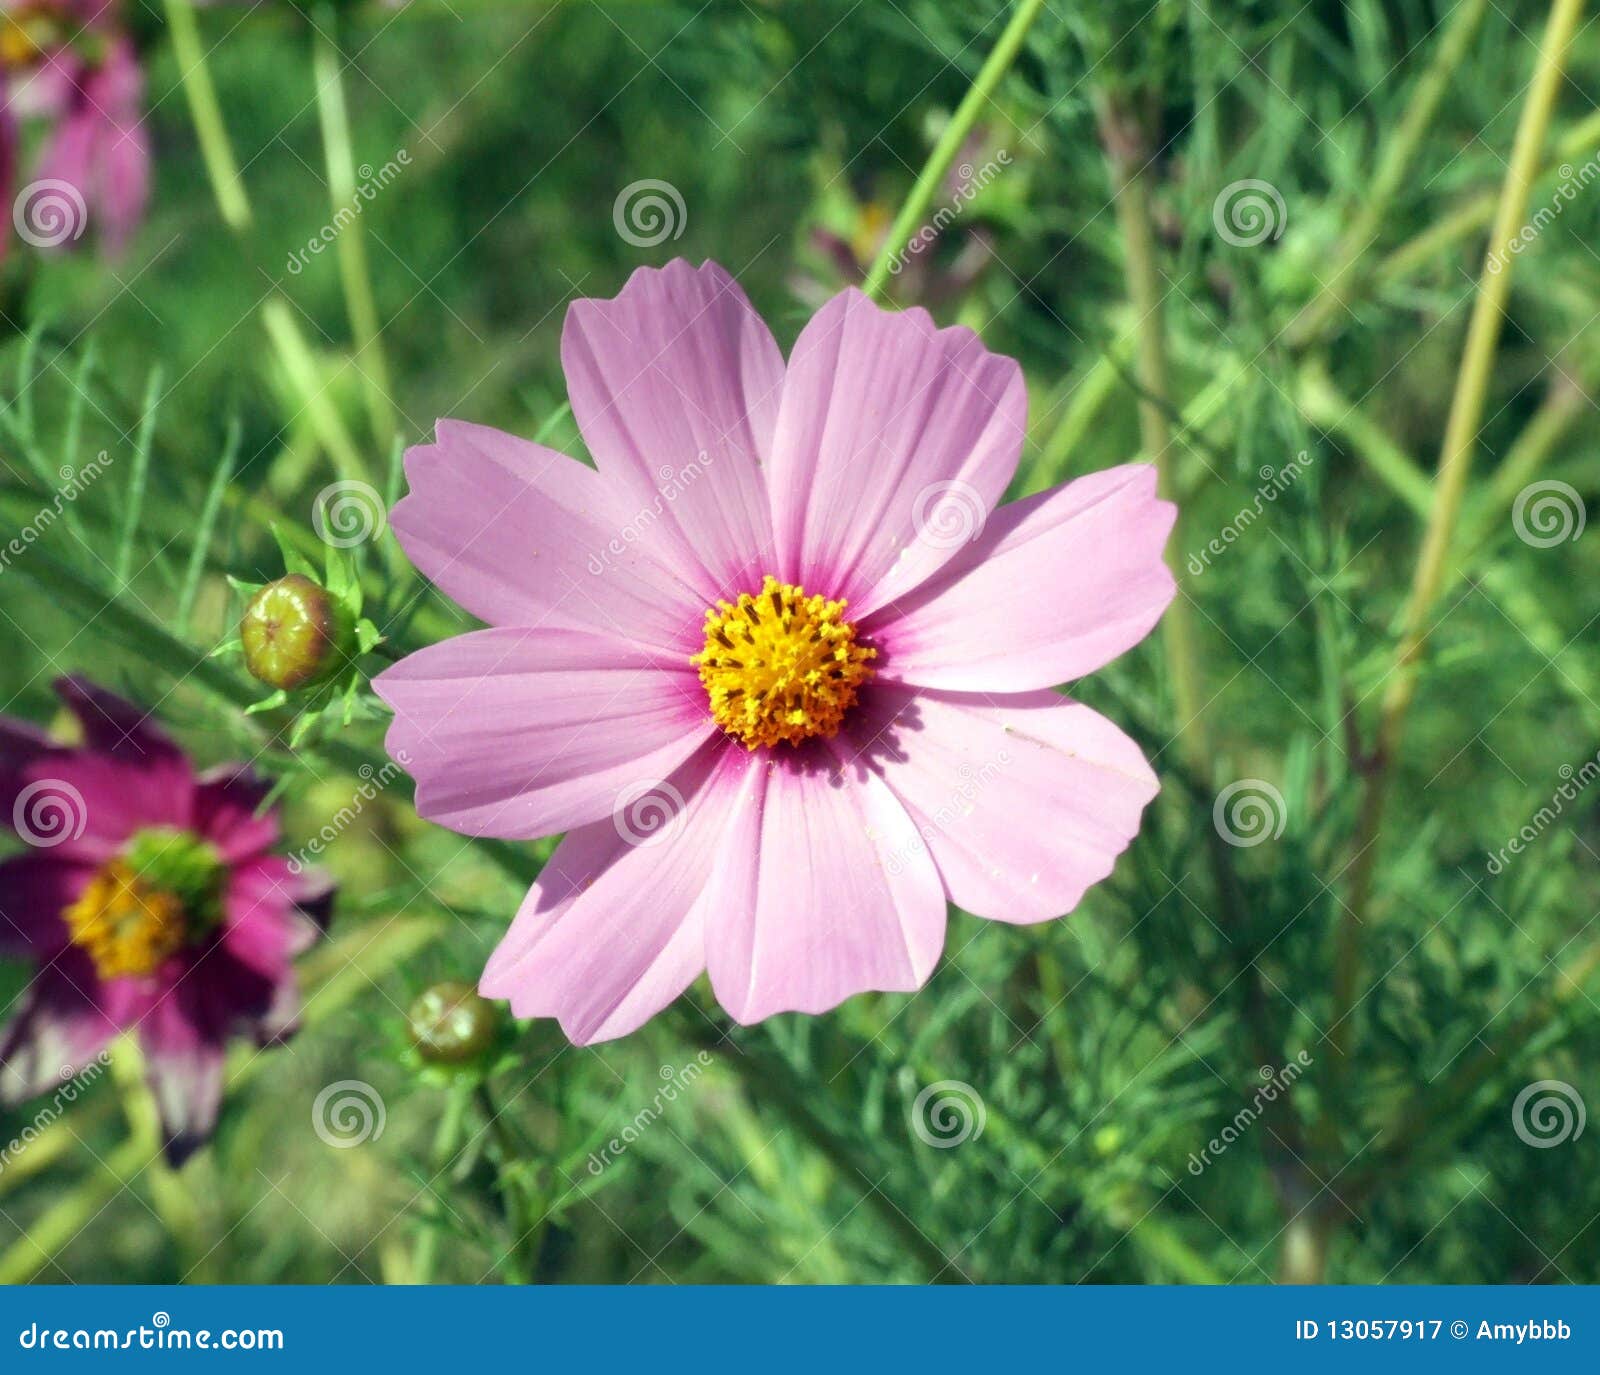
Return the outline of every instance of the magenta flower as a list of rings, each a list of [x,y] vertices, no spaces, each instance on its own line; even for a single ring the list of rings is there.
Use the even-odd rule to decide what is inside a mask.
[[[143,218],[148,194],[150,151],[143,125],[143,72],[131,43],[122,30],[115,0],[6,0],[0,19],[0,73],[4,79],[4,115],[0,119],[0,168],[7,178],[0,186],[7,204],[13,199],[18,121],[32,117],[44,120],[51,129],[16,214],[29,241],[44,247],[67,245],[81,237],[87,221],[92,220],[108,252],[119,253]]]
[[[38,967],[20,1008],[0,1035],[0,1098],[13,1103],[53,1087],[94,1059],[120,1031],[138,1032],[172,1161],[181,1162],[213,1130],[221,1099],[225,1045],[238,1034],[266,1045],[292,1033],[299,1008],[292,958],[313,940],[325,922],[333,891],[325,880],[270,852],[280,836],[274,813],[256,814],[267,785],[240,765],[197,775],[181,750],[136,706],[79,678],[59,679],[57,690],[83,726],[83,746],[64,747],[22,722],[0,716],[0,812],[30,849],[0,864],[0,955],[30,960]]]
[[[409,489],[392,522],[411,558],[442,590],[492,626],[416,652],[374,683],[395,714],[388,745],[417,778],[419,812],[464,834],[516,838],[567,832],[487,966],[480,989],[524,1016],[554,1016],[579,1044],[632,1031],[707,970],[721,1006],[745,1024],[788,1009],[820,1013],[859,991],[917,989],[944,946],[947,900],[981,917],[1027,924],[1069,912],[1128,844],[1159,785],[1136,745],[1108,720],[1049,689],[1104,665],[1149,632],[1175,591],[1161,553],[1175,516],[1147,466],[1123,466],[1002,507],[1023,444],[1027,396],[1018,364],[987,351],[969,329],[937,329],[924,311],[886,312],[852,289],[832,299],[805,325],[788,362],[736,283],[715,263],[637,270],[616,299],[576,301],[567,315],[561,352],[574,414],[599,470],[494,429],[441,420],[436,441],[407,453]]]

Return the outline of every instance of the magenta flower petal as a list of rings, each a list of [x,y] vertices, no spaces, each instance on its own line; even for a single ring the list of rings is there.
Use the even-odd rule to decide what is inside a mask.
[[[201,990],[177,986],[154,1004],[139,1026],[140,1040],[146,1063],[147,1077],[161,1121],[167,1161],[175,1167],[182,1164],[212,1133],[219,1113],[224,1081],[225,1047],[229,1027],[203,997]]]
[[[60,913],[75,900],[93,874],[93,865],[59,858],[46,849],[13,856],[0,863],[0,955],[11,958],[48,957],[66,943],[66,931]]]
[[[636,519],[649,522],[648,548],[677,567],[699,568],[700,606],[753,577],[758,587],[773,542],[763,464],[770,455],[784,373],[783,359],[769,331],[738,286],[719,265],[708,262],[697,269],[677,259],[663,268],[639,268],[614,300],[577,300],[568,310],[560,352],[575,418],[601,473],[626,493]]]
[[[626,1035],[681,994],[705,968],[705,904],[700,898],[715,865],[723,859],[722,845],[746,761],[713,747],[704,749],[672,777],[636,795],[618,815],[572,831],[563,839],[525,900],[509,932],[489,960],[479,987],[485,997],[508,998],[517,1016],[554,1016],[573,1043],[586,1044]]]
[[[257,812],[272,788],[271,781],[257,774],[247,766],[226,765],[207,772],[198,779],[193,801],[192,826],[196,832],[214,845],[227,863],[234,864],[260,854],[276,845],[280,837],[280,828],[275,811]]]
[[[925,310],[885,311],[851,288],[825,305],[803,329],[791,356],[777,428],[771,476],[779,566],[785,576],[811,590],[846,599],[859,617],[915,586],[945,563],[999,501],[1017,466],[1026,427],[1026,390],[1015,361],[990,353],[967,328],[937,329]]]
[[[961,691],[1020,692],[1052,686],[1090,673],[1144,639],[1174,595],[1175,582],[1161,555],[1177,509],[1156,497],[1156,470],[1145,465],[1127,465],[1091,475],[1000,509],[980,538],[930,581],[868,621],[882,651],[880,676],[923,686]]]
[[[405,456],[410,492],[391,513],[396,535],[417,567],[471,613],[492,624],[603,629],[636,643],[684,654],[693,653],[696,616],[705,604],[700,592],[687,587],[671,565],[646,550],[630,520],[637,514],[599,474],[563,454],[489,428],[455,421],[439,421],[436,443],[411,448]]]
[[[130,43],[120,37],[113,42],[102,64],[81,75],[38,166],[39,178],[64,181],[77,188],[91,209],[91,215],[109,252],[119,253],[143,218],[148,193],[150,160],[148,140],[142,125],[142,72]]]
[[[845,766],[830,750],[806,751],[802,760],[753,758],[745,769],[740,798],[703,903],[709,973],[720,1005],[740,1023],[751,1023],[782,1011],[823,1012],[861,991],[911,991],[925,983],[943,947],[947,903],[937,872],[906,811],[874,773]]]
[[[654,656],[603,636],[568,631],[502,628],[469,633],[413,654],[374,680],[374,688],[396,713],[387,738],[388,749],[416,778],[418,813],[466,834],[518,838],[540,836],[611,816],[623,791],[638,780],[664,778],[713,731],[698,682],[686,659],[663,667]]]
[[[290,979],[293,959],[314,943],[321,933],[320,904],[305,901],[311,895],[328,890],[325,882],[308,886],[309,875],[294,873],[287,859],[274,855],[259,855],[232,868],[225,900],[228,922],[221,935],[222,944],[235,959],[270,980]]]
[[[118,1010],[105,1007],[101,985],[87,959],[78,950],[65,951],[39,969],[21,1000],[21,1006],[0,1035],[0,1101],[13,1104],[60,1085],[97,1056],[123,1027]]]
[[[911,690],[883,683],[855,731],[867,740],[893,739],[893,748],[876,751],[874,764],[910,814],[929,849],[951,901],[977,916],[1017,923],[1036,922],[1072,911],[1089,887],[1105,878],[1138,830],[1143,809],[1160,787],[1140,748],[1112,723],[1087,707],[1048,691],[998,698]]]

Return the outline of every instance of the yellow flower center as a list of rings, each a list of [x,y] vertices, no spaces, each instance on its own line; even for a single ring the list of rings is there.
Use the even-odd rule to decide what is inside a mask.
[[[107,979],[149,974],[183,945],[186,934],[184,903],[177,894],[161,890],[142,878],[125,859],[116,859],[102,867],[64,915],[72,941],[88,951],[100,976]]]
[[[32,67],[43,54],[46,47],[59,40],[58,27],[41,7],[25,6],[0,17],[0,70],[24,71]]]
[[[857,642],[856,626],[843,618],[846,602],[828,600],[768,575],[759,593],[743,593],[734,605],[722,600],[705,612],[705,649],[691,658],[708,693],[712,716],[723,729],[752,749],[784,742],[794,745],[813,736],[830,737],[837,732],[860,687],[872,678],[876,650]]]
[[[155,826],[133,833],[117,856],[100,867],[77,900],[62,912],[71,940],[89,953],[101,978],[137,977],[152,973],[173,953],[220,922],[226,869],[215,848],[191,832]]]

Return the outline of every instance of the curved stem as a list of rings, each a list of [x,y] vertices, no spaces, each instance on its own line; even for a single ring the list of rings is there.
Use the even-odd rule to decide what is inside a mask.
[[[1336,934],[1333,980],[1334,1021],[1328,1033],[1340,1067],[1344,1062],[1361,963],[1363,923],[1368,919],[1389,779],[1401,742],[1434,607],[1451,567],[1451,554],[1507,300],[1514,258],[1504,258],[1503,250],[1522,226],[1570,42],[1582,9],[1582,0],[1554,0],[1516,135],[1475,300],[1444,437],[1428,521],[1402,623],[1402,631],[1381,709],[1373,761],[1358,820],[1348,891]]]
[[[1099,125],[1111,179],[1115,211],[1124,244],[1126,278],[1135,321],[1140,397],[1138,407],[1143,455],[1156,466],[1161,494],[1171,500],[1176,496],[1170,406],[1169,374],[1161,292],[1148,184],[1149,148],[1142,118],[1108,93],[1099,99]],[[1191,603],[1183,590],[1176,538],[1169,540],[1168,559],[1180,589],[1161,619],[1177,719],[1176,735],[1184,761],[1198,774],[1208,777],[1210,754],[1205,738],[1202,693]]]
[[[881,293],[892,267],[926,213],[934,195],[999,82],[1012,65],[1027,34],[1043,8],[1043,0],[1020,0],[1009,22],[938,139],[865,278],[862,289],[871,298]]]
[[[206,65],[192,0],[166,0],[166,12],[175,54],[181,69],[181,81],[196,129],[203,160],[220,211],[229,228],[240,235],[251,227],[253,217],[247,194],[234,157],[215,90]]]

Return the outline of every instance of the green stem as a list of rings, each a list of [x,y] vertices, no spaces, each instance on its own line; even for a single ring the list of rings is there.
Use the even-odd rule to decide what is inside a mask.
[[[397,431],[395,409],[389,393],[389,376],[371,278],[361,213],[351,216],[337,238],[337,255],[349,321],[363,366],[359,366],[374,434],[381,448],[392,447]],[[341,57],[330,34],[335,22],[333,14],[322,10],[318,18],[313,46],[313,68],[328,180],[330,204],[335,216],[353,206],[359,211],[352,140],[341,75]]]
[[[298,394],[322,445],[327,450],[339,475],[346,479],[363,479],[366,465],[355,442],[338,411],[329,398],[317,361],[295,321],[289,306],[282,298],[275,297],[262,304],[261,312],[269,337],[292,386]]]
[[[1171,427],[1169,374],[1160,282],[1148,184],[1148,142],[1143,120],[1117,97],[1104,93],[1097,102],[1100,131],[1110,173],[1116,215],[1124,245],[1127,286],[1135,317],[1140,395],[1138,407],[1143,455],[1156,466],[1161,494],[1172,500],[1176,495]],[[1172,682],[1180,752],[1197,775],[1208,776],[1210,753],[1206,743],[1202,693],[1191,603],[1183,589],[1178,538],[1169,539],[1168,559],[1180,588],[1161,621]]]
[[[215,90],[204,57],[192,0],[166,0],[166,12],[175,54],[181,68],[181,80],[195,126],[206,171],[223,219],[236,234],[243,234],[252,224],[252,210],[232,151]]]
[[[1334,1021],[1329,1033],[1336,1066],[1345,1066],[1361,964],[1363,925],[1369,918],[1379,841],[1392,767],[1399,750],[1434,607],[1447,574],[1509,290],[1514,259],[1494,265],[1522,224],[1565,64],[1566,53],[1582,9],[1582,0],[1554,0],[1516,135],[1478,287],[1445,432],[1431,506],[1387,690],[1380,711],[1374,756],[1357,824],[1347,900],[1341,907],[1335,942],[1333,985]]]
[[[468,1106],[472,1098],[472,1085],[463,1078],[450,1086],[446,1099],[445,1108],[436,1130],[431,1156],[435,1177],[448,1169],[458,1149]],[[436,1265],[440,1229],[436,1217],[424,1223],[416,1239],[410,1268],[412,1283],[432,1284]]]
[[[862,288],[870,298],[880,295],[894,262],[924,218],[940,184],[997,87],[1019,53],[1028,32],[1044,7],[1044,0],[1020,0],[1008,23],[984,62],[976,78],[944,128],[868,272]]]

